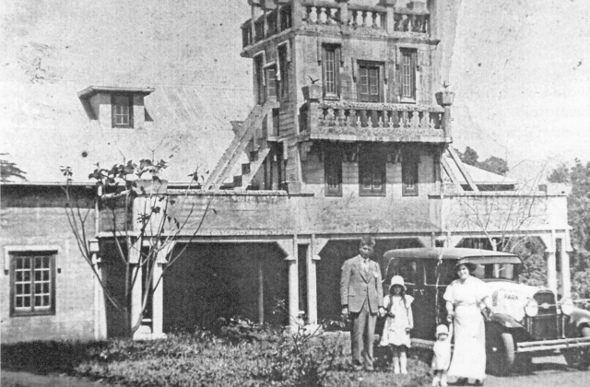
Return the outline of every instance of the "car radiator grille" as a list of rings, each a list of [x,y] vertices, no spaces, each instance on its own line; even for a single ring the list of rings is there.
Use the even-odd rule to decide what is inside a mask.
[[[537,316],[530,319],[528,326],[529,333],[537,340],[550,339],[561,337],[560,333],[562,324],[561,319],[561,315],[557,313],[557,307],[554,294],[550,291],[542,291],[535,294],[534,298],[537,302],[539,306],[539,311]]]

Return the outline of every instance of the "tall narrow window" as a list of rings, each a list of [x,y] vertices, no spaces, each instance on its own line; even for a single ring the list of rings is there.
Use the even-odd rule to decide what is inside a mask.
[[[276,67],[272,66],[274,67],[270,67],[265,70],[266,74],[266,87],[267,99],[278,96],[277,95],[277,86],[276,71]]]
[[[405,149],[402,153],[402,196],[418,196],[418,184],[419,178],[418,174],[419,164],[419,155],[415,149]]]
[[[132,96],[128,95],[112,95],[111,99],[112,111],[112,127],[117,128],[133,128],[133,113]]]
[[[263,56],[259,55],[254,57],[254,66],[255,80],[256,102],[258,104],[264,104],[265,102],[264,74],[264,69]]]
[[[342,152],[337,146],[328,146],[324,148],[325,186],[326,196],[342,196]]]
[[[334,45],[323,45],[323,74],[324,96],[329,98],[330,97],[334,98],[339,96],[340,80],[339,68],[340,58],[340,46]]]
[[[374,146],[364,146],[360,148],[359,157],[359,191],[361,196],[380,196],[385,195],[386,173],[386,154],[376,147]]]
[[[289,100],[289,67],[290,63],[288,60],[288,44],[284,44],[278,47],[279,75],[280,79],[279,86],[280,87],[279,94],[281,100]]]
[[[10,254],[11,262],[10,273],[11,289],[11,316],[27,315],[55,314],[55,252],[19,252]]]
[[[401,94],[402,100],[410,100],[415,101],[416,95],[416,50],[403,49],[401,52]]]
[[[359,63],[359,81],[358,85],[359,101],[364,102],[381,102],[381,85],[380,74],[381,66],[377,64],[365,63]]]

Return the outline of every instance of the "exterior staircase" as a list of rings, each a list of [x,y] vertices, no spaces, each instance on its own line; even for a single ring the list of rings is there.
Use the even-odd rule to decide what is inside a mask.
[[[261,128],[263,121],[273,108],[279,107],[277,102],[270,101],[263,105],[257,105],[253,108],[248,117],[237,131],[233,140],[228,147],[203,186],[204,190],[218,189],[222,186],[233,170],[239,159],[246,149],[251,141],[255,140],[255,135],[258,128]],[[270,149],[267,146],[259,148],[256,153],[255,161],[242,165],[242,175],[234,177],[234,188],[241,189],[246,189],[249,184],[264,160]]]

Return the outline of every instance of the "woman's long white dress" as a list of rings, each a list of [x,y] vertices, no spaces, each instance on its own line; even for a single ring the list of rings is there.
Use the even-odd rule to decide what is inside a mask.
[[[477,278],[470,276],[462,283],[458,280],[453,281],[447,288],[443,298],[454,305],[455,314],[454,323],[454,350],[448,375],[460,378],[484,379],[486,366],[485,329],[484,321],[478,304],[489,295],[488,287],[484,282]]]

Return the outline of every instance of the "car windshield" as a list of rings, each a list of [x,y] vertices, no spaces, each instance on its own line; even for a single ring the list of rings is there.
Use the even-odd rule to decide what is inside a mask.
[[[510,263],[490,263],[488,264],[476,264],[476,268],[473,275],[481,279],[501,279],[515,281],[518,279],[517,274],[517,265]]]
[[[515,281],[518,279],[517,274],[517,265],[510,263],[488,263],[484,264],[476,264],[475,271],[471,274],[478,278],[490,280],[508,280]],[[428,262],[425,268],[426,280],[426,284],[444,286],[450,284],[454,279],[458,278],[455,271],[455,267],[456,261],[445,260],[438,265],[436,261]]]

